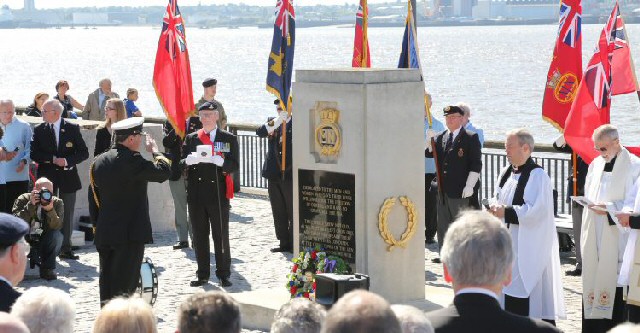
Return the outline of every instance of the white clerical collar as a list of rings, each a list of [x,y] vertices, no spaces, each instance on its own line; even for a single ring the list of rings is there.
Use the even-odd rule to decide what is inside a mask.
[[[498,297],[495,293],[490,290],[484,288],[472,287],[468,287],[470,288],[465,288],[458,290],[455,295],[466,294],[484,294],[492,297],[498,301],[499,303],[500,301]]]
[[[9,286],[13,288],[13,286],[11,282],[2,276],[0,274],[0,281],[5,281]]]

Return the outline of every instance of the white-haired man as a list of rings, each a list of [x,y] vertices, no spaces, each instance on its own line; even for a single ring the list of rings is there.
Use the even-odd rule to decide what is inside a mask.
[[[39,286],[39,287],[30,288],[17,299],[11,310],[11,314],[22,320],[29,329],[31,333],[62,333],[73,332],[73,326],[76,313],[75,305],[69,294],[59,289]]]
[[[511,283],[514,254],[509,230],[497,219],[486,212],[478,211],[468,211],[461,214],[448,230],[441,253],[444,266],[445,279],[452,284],[455,295],[453,304],[446,308],[427,313],[427,317],[437,333],[480,332],[504,333],[553,332],[560,332],[558,329],[542,321],[521,316],[505,311],[500,307],[499,298],[503,288]]]
[[[560,272],[559,249],[554,217],[553,192],[550,179],[542,167],[536,164],[531,157],[534,147],[533,137],[527,130],[519,129],[508,132],[505,145],[509,166],[502,171],[497,181],[498,185],[490,210],[493,215],[503,220],[509,230],[513,242],[514,260],[512,283],[504,288],[505,301],[504,306],[505,310],[517,314],[545,320],[555,325],[555,319],[562,319],[566,318]]]
[[[585,197],[597,205],[590,206],[583,212],[581,241],[583,266],[582,278],[583,292],[583,332],[605,332],[625,320],[623,295],[625,283],[619,280],[628,234],[620,231],[609,214],[601,209],[609,202],[616,206],[616,210],[621,210],[627,200],[633,202],[633,185],[640,174],[640,160],[621,145],[618,132],[615,126],[607,124],[601,126],[594,131],[593,138],[595,149],[601,154],[590,163],[585,183]]]
[[[105,120],[105,109],[106,101],[112,98],[119,98],[119,95],[111,90],[112,88],[112,84],[111,79],[105,78],[99,81],[99,88],[90,94],[89,94],[83,111],[82,118],[85,120],[96,120],[100,121]]]
[[[0,186],[0,211],[7,213],[11,213],[13,203],[18,196],[23,193],[28,191],[29,181],[30,143],[32,135],[31,125],[15,116],[15,107],[12,100],[0,101],[0,127],[3,131],[2,140],[2,145],[6,154],[6,160],[0,159],[0,170],[6,183]]]

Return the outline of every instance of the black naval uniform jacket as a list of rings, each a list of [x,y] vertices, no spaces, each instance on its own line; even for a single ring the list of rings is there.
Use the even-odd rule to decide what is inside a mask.
[[[462,333],[466,332],[481,333],[526,333],[530,332],[549,333],[557,333],[561,331],[550,324],[539,320],[513,314],[501,309],[500,305],[496,299],[489,295],[478,293],[457,294],[449,307],[427,313],[426,316],[430,321],[436,333]]]
[[[226,189],[225,175],[235,172],[239,169],[239,151],[238,142],[236,136],[229,132],[217,128],[214,142],[221,142],[229,144],[229,152],[223,152],[224,158],[223,166],[219,167],[212,163],[202,163],[186,166],[187,172],[187,199],[189,203],[197,204],[201,205],[217,203],[218,196],[213,195],[216,188],[215,182],[218,180],[219,198],[227,200],[225,195]],[[196,152],[198,145],[205,145],[198,137],[198,130],[186,136],[183,148],[182,162],[184,165],[186,157],[192,152]]]
[[[130,242],[141,243],[152,243],[152,233],[147,192],[147,182],[156,182],[161,183],[169,178],[171,171],[171,162],[160,153],[154,153],[154,162],[144,159],[139,152],[133,151],[122,145],[117,144],[113,148],[97,157],[91,167],[92,185],[100,207],[93,206],[91,219],[96,222],[96,231],[94,243],[97,247],[122,245]]]
[[[477,134],[462,127],[458,135],[454,138],[451,150],[445,153],[445,147],[449,131],[446,130],[436,135],[436,148],[438,167],[443,184],[437,184],[448,197],[458,199],[462,198],[462,192],[466,184],[467,177],[470,172],[476,172],[480,173],[482,168],[481,149],[479,138]],[[433,158],[433,153],[425,148],[425,157]]]
[[[6,281],[0,280],[0,312],[10,312],[12,306],[21,294],[9,285]]]
[[[30,156],[32,160],[38,163],[37,178],[45,177],[52,181],[55,189],[59,188],[61,193],[72,193],[81,189],[81,184],[77,169],[77,165],[86,160],[89,156],[88,149],[81,135],[80,129],[79,125],[68,122],[64,119],[61,119],[59,134],[59,142],[57,146],[55,136],[49,129],[48,124],[44,122],[35,127],[31,143],[31,151]],[[65,158],[67,162],[67,167],[60,167],[52,163],[54,156],[60,158]]]
[[[169,156],[172,162],[171,167],[171,175],[169,179],[171,181],[175,181],[179,180],[182,174],[182,168],[180,162],[182,155],[181,151],[183,140],[179,135],[177,135],[171,123],[168,120],[164,122],[163,131],[164,133],[162,142],[166,152]]]
[[[262,177],[263,177],[269,180],[280,179],[282,175],[281,171],[282,157],[282,131],[281,126],[275,129],[273,134],[270,137],[266,125],[264,125],[257,129],[256,133],[260,138],[268,137],[268,152],[262,168]],[[287,123],[286,144],[286,156],[285,179],[290,180],[292,179],[292,126],[293,118]],[[275,118],[269,118],[268,121],[272,121]]]

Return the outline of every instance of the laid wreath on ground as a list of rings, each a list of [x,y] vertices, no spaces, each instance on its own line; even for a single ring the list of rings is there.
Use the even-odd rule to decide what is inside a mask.
[[[288,280],[286,287],[289,291],[292,298],[302,297],[307,298],[314,299],[316,286],[315,278],[315,274],[320,273],[351,274],[351,268],[341,257],[333,255],[327,255],[325,249],[317,245],[315,248],[308,248],[304,251],[300,252],[299,256],[292,259],[293,265],[291,271],[287,276]]]

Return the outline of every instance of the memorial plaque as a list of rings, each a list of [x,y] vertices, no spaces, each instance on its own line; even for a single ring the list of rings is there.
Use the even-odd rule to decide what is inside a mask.
[[[326,249],[327,253],[342,257],[346,262],[355,264],[355,175],[351,174],[314,170],[298,169],[299,223],[300,247],[301,250],[318,245]]]

